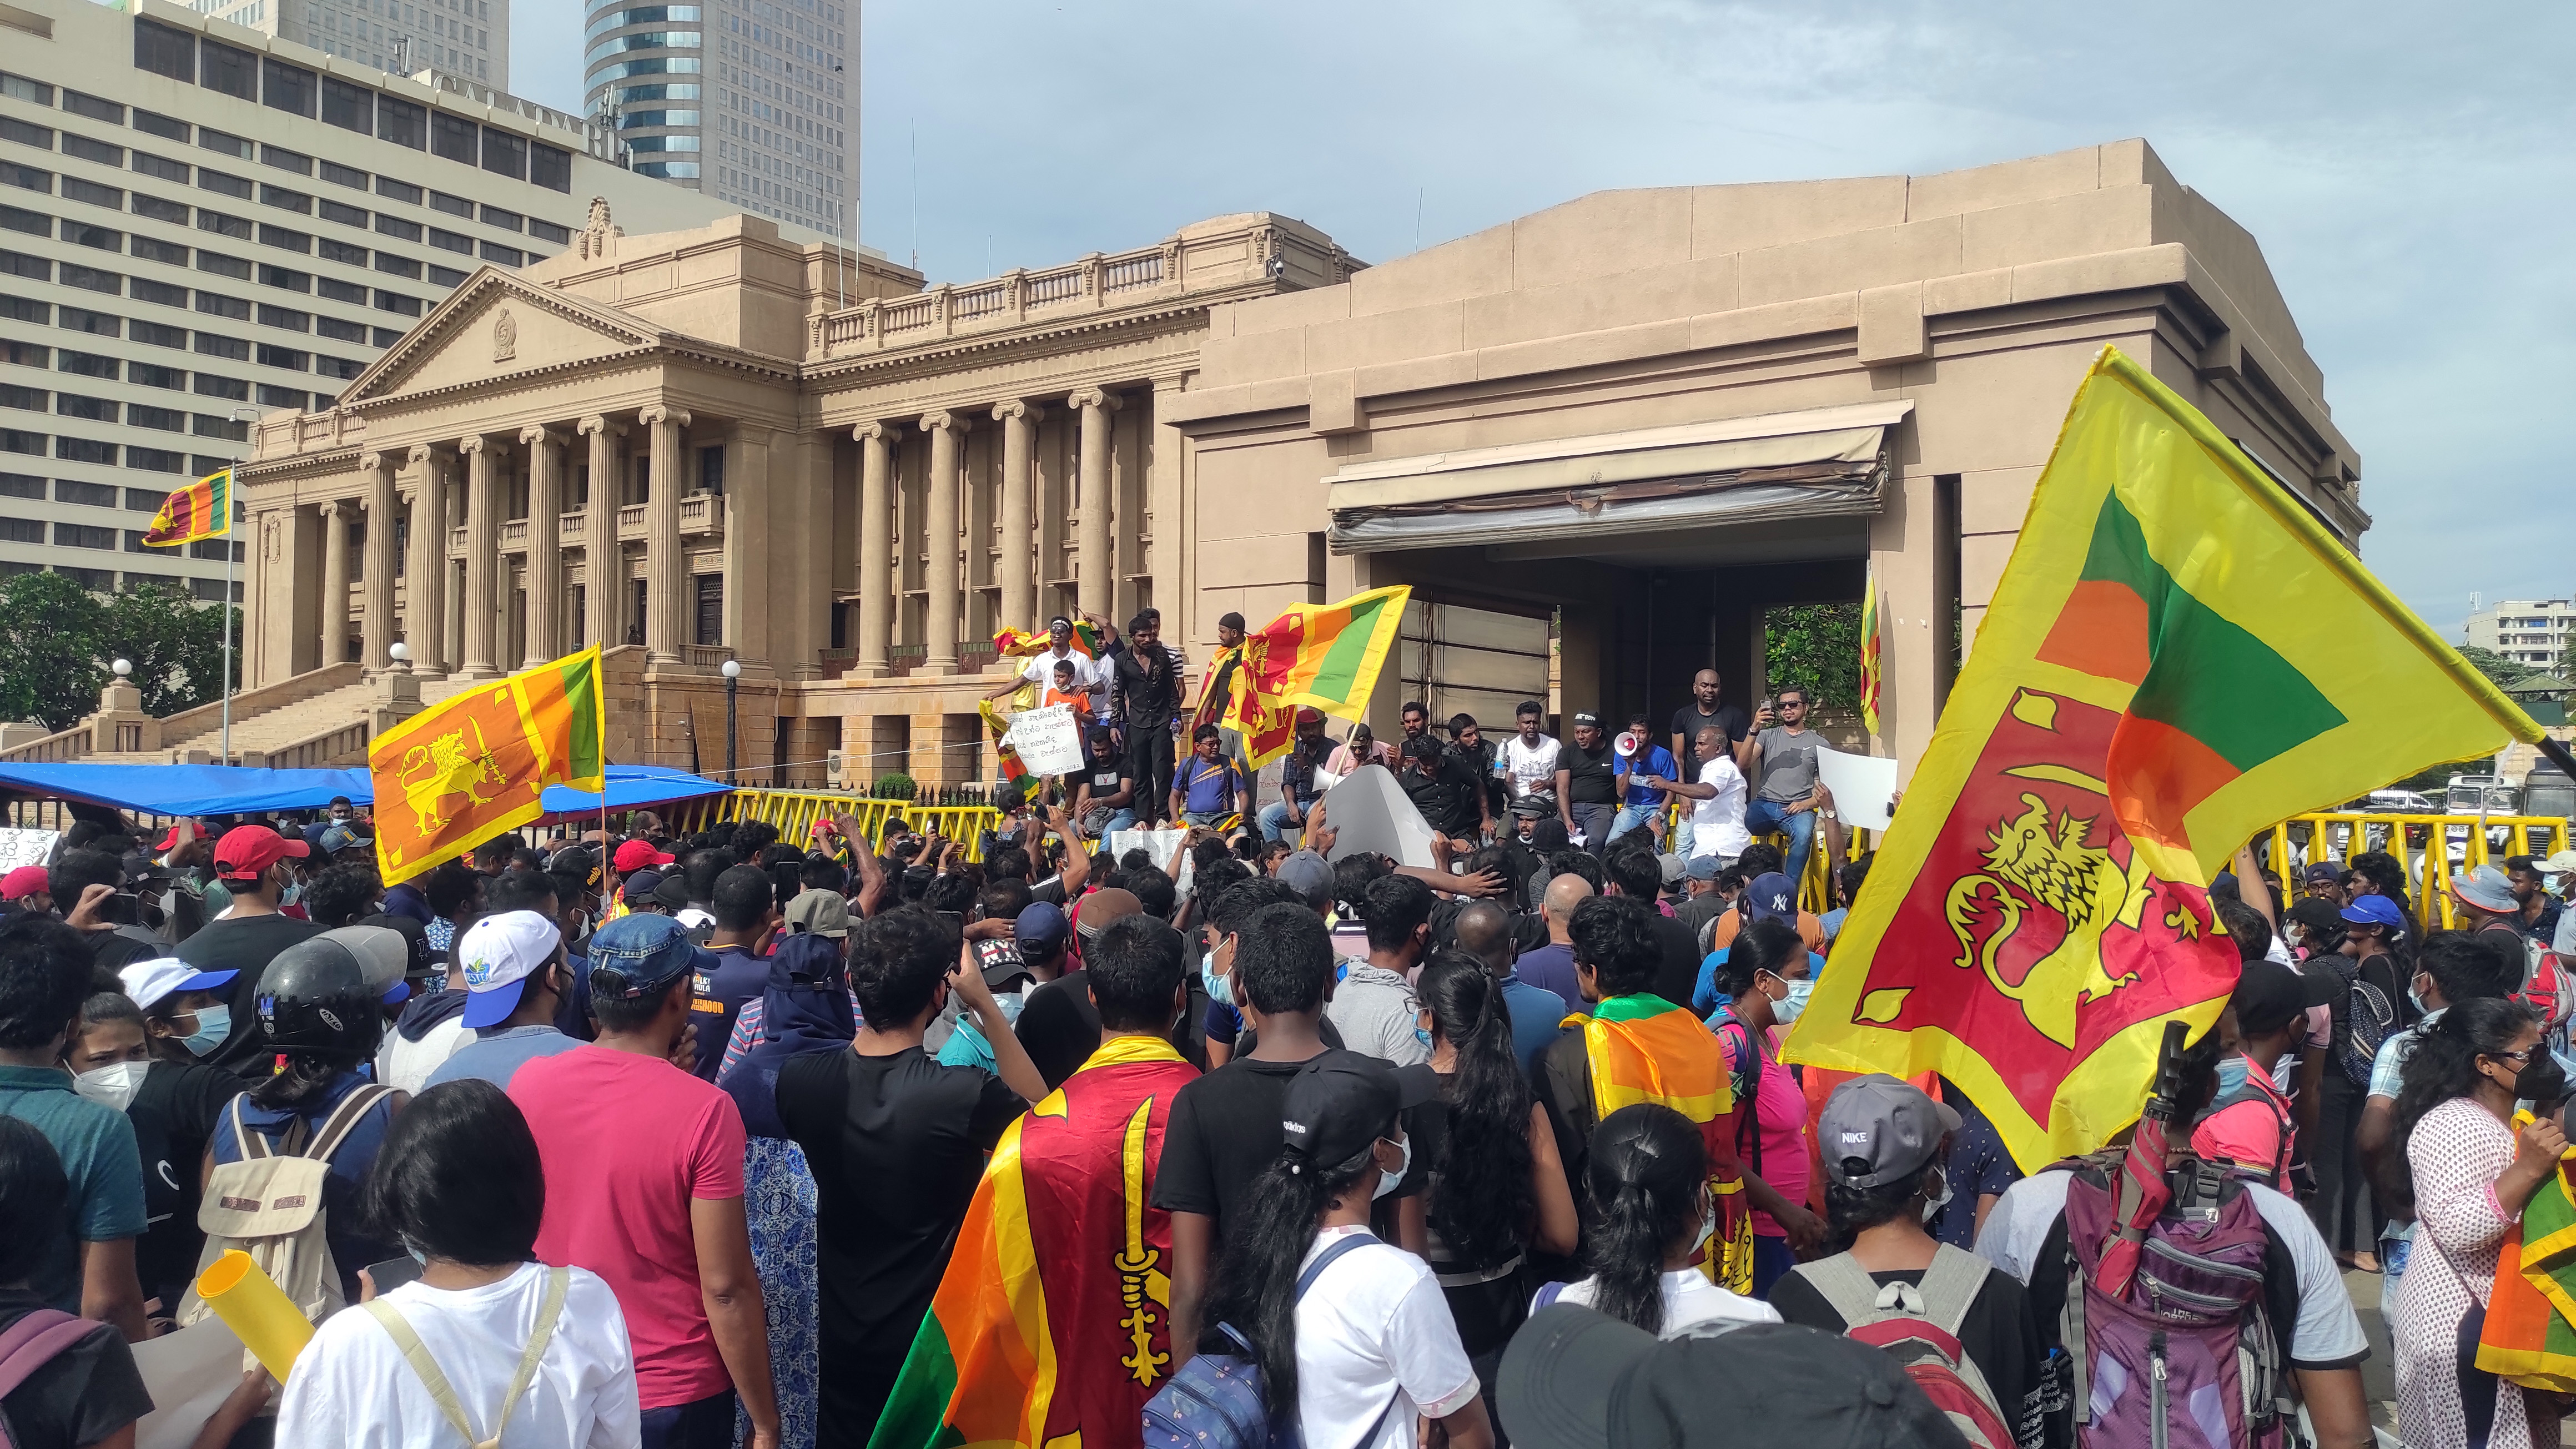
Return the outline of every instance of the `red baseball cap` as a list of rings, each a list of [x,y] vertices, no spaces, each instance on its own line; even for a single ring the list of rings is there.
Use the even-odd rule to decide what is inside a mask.
[[[0,878],[0,900],[17,900],[36,893],[49,891],[49,874],[46,867],[39,865],[25,865],[12,870]]]
[[[613,858],[614,869],[620,874],[629,874],[647,867],[671,864],[676,859],[673,855],[656,851],[650,843],[641,839],[629,839],[618,847]]]
[[[174,824],[153,848],[154,854],[166,854],[176,848],[178,841],[179,827]]]
[[[245,824],[227,831],[216,844],[214,855],[216,872],[219,878],[228,881],[254,881],[271,865],[283,858],[304,858],[311,850],[300,837],[284,837],[268,826]]]

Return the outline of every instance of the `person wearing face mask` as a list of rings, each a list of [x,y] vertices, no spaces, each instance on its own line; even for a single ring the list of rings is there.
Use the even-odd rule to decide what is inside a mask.
[[[1729,1001],[1707,1020],[1724,1051],[1738,1108],[1738,1154],[1747,1168],[1747,1191],[1753,1202],[1754,1295],[1761,1296],[1793,1265],[1796,1253],[1822,1240],[1824,1225],[1804,1206],[1809,1186],[1808,1115],[1803,1091],[1790,1071],[1775,1061],[1772,1028],[1792,1025],[1813,990],[1809,954],[1793,929],[1771,920],[1755,920],[1741,931],[1716,969],[1715,984]]]
[[[2205,1161],[2224,1165],[2241,1175],[2285,1191],[2297,1140],[2296,1119],[2289,1096],[2279,1085],[2280,1066],[2308,1035],[2308,1009],[2332,1003],[2343,992],[2339,979],[2327,973],[2306,974],[2269,960],[2243,961],[2239,981],[2216,1029],[2234,1047],[2219,1063],[2219,1095],[2211,1111],[2194,1127],[2192,1150]]]
[[[1559,1302],[1588,1307],[1665,1339],[1678,1339],[1713,1326],[1782,1321],[1778,1308],[1718,1286],[1695,1264],[1712,1233],[1716,1209],[1709,1187],[1706,1141],[1700,1128],[1671,1108],[1650,1101],[1623,1108],[1604,1118],[1595,1134],[1583,1177],[1594,1225],[1584,1244],[1586,1276],[1572,1283],[1546,1285],[1532,1299],[1531,1313]]]
[[[1956,1339],[1965,1355],[1960,1376],[2022,1449],[2038,1449],[2044,1424],[2047,1350],[2025,1286],[1971,1252],[1937,1241],[1926,1227],[1953,1194],[1946,1151],[1963,1122],[1958,1113],[1910,1084],[1883,1074],[1869,1074],[1838,1085],[1820,1115],[1826,1202],[1835,1254],[1794,1268],[1773,1287],[1769,1301],[1785,1321],[1841,1335],[1885,1317],[1914,1317],[1934,1323]]]
[[[2567,1145],[2557,1110],[2568,1092],[2566,1075],[2546,1049],[2538,1016],[2519,1001],[2486,999],[2455,1003],[2419,1040],[2405,1067],[2391,1132],[2410,1166],[2417,1218],[2412,1257],[2391,1321],[2402,1442],[2422,1446],[2478,1443],[2500,1449],[2558,1442],[2555,1396],[2517,1387],[2462,1362],[2466,1321],[2482,1310],[2504,1244],[2537,1187],[2554,1172]],[[2516,1128],[2517,1101],[2531,1102],[2539,1114]]]
[[[196,1060],[219,1043],[230,1028],[216,993],[230,982],[230,973],[198,973],[171,957],[131,965],[121,975],[126,994],[93,996],[83,1009],[82,1033],[70,1056],[76,1091],[124,1111],[136,1134],[143,1171],[147,1229],[136,1245],[137,1274],[147,1298],[159,1300],[162,1315],[175,1311],[196,1268],[205,1237],[197,1222],[202,1157],[224,1109],[244,1088],[240,1077]],[[104,1094],[119,1078],[87,1076],[110,1063],[132,1084],[122,1102]]]
[[[215,875],[231,894],[229,908],[177,947],[177,958],[201,973],[236,972],[223,991],[230,1031],[201,1059],[253,1082],[270,1074],[274,1052],[259,1024],[255,1000],[259,981],[270,962],[290,947],[318,935],[323,928],[280,913],[294,873],[290,861],[308,856],[309,848],[301,838],[288,839],[266,825],[243,824],[230,829],[214,844]]]

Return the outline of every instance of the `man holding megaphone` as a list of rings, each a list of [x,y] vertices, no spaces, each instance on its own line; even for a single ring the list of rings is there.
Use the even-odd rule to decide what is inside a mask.
[[[1648,828],[1660,846],[1664,836],[1662,814],[1667,797],[1662,790],[1645,782],[1651,779],[1678,781],[1679,775],[1670,751],[1653,742],[1651,717],[1640,710],[1630,715],[1627,730],[1613,741],[1617,762],[1614,783],[1618,791],[1619,807],[1607,838],[1612,841],[1639,827]]]

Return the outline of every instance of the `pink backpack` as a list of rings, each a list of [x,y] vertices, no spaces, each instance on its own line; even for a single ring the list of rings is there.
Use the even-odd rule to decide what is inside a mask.
[[[0,1399],[4,1399],[46,1364],[105,1326],[100,1323],[51,1309],[38,1309],[27,1313],[0,1335]],[[0,1449],[16,1449],[4,1415],[0,1415]]]

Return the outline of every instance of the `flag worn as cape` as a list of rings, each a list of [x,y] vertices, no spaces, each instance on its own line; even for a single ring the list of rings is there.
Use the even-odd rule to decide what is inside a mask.
[[[2476,1366],[2523,1387],[2555,1393],[2576,1393],[2576,1197],[2571,1197],[2571,1164],[2565,1157],[2535,1191],[2501,1249],[2475,1357]],[[2516,1114],[2517,1131],[2531,1114]]]
[[[1027,657],[1052,648],[1052,641],[1048,627],[1041,625],[1029,630],[1022,630],[1005,627],[996,633],[993,642],[998,653],[1005,657]],[[1087,659],[1098,659],[1100,651],[1097,631],[1088,622],[1074,622],[1068,646],[1073,653]]]
[[[1561,1024],[1582,1030],[1597,1122],[1623,1108],[1650,1101],[1670,1107],[1700,1127],[1709,1155],[1709,1180],[1719,1220],[1702,1270],[1721,1286],[1749,1295],[1753,1275],[1751,1213],[1735,1148],[1738,1112],[1726,1061],[1717,1038],[1690,1012],[1649,992],[1603,999],[1592,1015],[1570,1014]]]
[[[392,728],[371,743],[368,756],[375,792],[376,845],[381,879],[389,885],[412,877],[543,815],[542,791],[555,784],[596,793],[605,789],[601,649],[596,646],[547,664],[465,690]]]
[[[1233,679],[1240,665],[1242,645],[1219,647],[1210,659],[1203,674],[1196,703],[1189,723],[1192,733],[1202,724],[1227,724],[1233,693]]]
[[[1295,605],[1245,639],[1233,680],[1233,698],[1223,722],[1244,735],[1249,765],[1256,769],[1285,752],[1293,740],[1294,708],[1303,704],[1355,721],[1361,718],[1398,633],[1411,592],[1408,585],[1364,592],[1330,605]]]
[[[1161,1039],[1110,1037],[1063,1085],[1005,1131],[975,1192],[944,1275],[869,1444],[870,1449],[948,1449],[953,1446],[1081,1444],[1086,1449],[1116,1449],[1141,1443],[1142,1408],[1169,1376],[1169,1215],[1149,1202],[1171,1101],[1198,1073]]]
[[[1885,601],[1879,587],[1878,571],[1874,563],[1868,570],[1861,610],[1860,630],[1859,695],[1865,729],[1874,735],[1880,731],[1880,708],[1884,677],[1882,617]]]
[[[148,546],[169,547],[228,534],[233,508],[233,470],[227,466],[169,494],[153,518],[141,541]]]
[[[2151,1082],[2163,1022],[2176,1017],[2205,1032],[2237,980],[2236,952],[2210,910],[2205,885],[2251,835],[2301,811],[2354,798],[2422,769],[2540,737],[2529,718],[2382,587],[2304,507],[2197,412],[2131,359],[2106,346],[2079,388],[1968,658],[1881,850],[1875,886],[1860,893],[1827,973],[1783,1049],[1789,1061],[1910,1076],[1935,1068],[1970,1093],[2025,1170],[2096,1148],[2138,1115]]]

